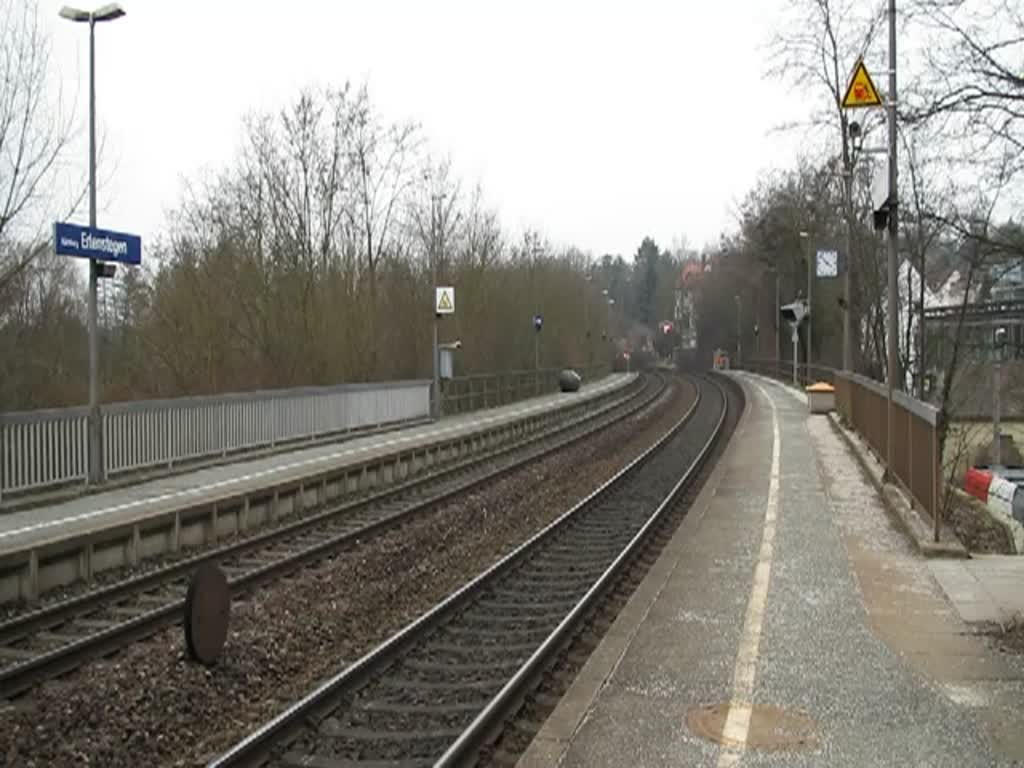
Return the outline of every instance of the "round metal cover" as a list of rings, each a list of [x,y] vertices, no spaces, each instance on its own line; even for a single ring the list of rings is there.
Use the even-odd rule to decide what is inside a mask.
[[[185,601],[184,629],[187,649],[191,658],[205,665],[213,664],[221,654],[227,635],[230,607],[230,597],[226,576],[215,564],[204,564],[198,568],[189,585]]]
[[[807,715],[765,704],[722,703],[713,705],[692,706],[687,712],[686,721],[688,728],[696,735],[726,746],[771,751],[800,750],[810,750],[817,747],[816,722]],[[749,726],[744,744],[739,744],[724,733],[729,713],[732,707],[742,707],[749,711]]]

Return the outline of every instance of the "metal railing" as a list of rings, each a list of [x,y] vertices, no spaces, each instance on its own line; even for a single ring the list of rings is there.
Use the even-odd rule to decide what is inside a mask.
[[[790,384],[794,383],[793,365],[791,361],[786,361],[756,359],[743,362],[741,368],[767,376]],[[796,368],[797,376],[796,385],[804,387],[820,381],[835,385],[836,370],[827,366],[798,364]]]
[[[67,408],[0,414],[0,499],[7,493],[48,487],[68,483],[85,482],[88,475],[88,407]]]
[[[888,391],[886,385],[861,375],[821,366],[797,365],[797,379],[801,388],[822,380],[834,386],[836,407],[846,423],[864,438],[878,459],[910,495],[918,507],[931,517],[935,527],[934,540],[938,541],[943,505],[942,482],[942,461],[939,449],[939,409],[897,390],[893,395],[892,466],[887,466],[888,446]],[[794,378],[792,361],[750,360],[742,368],[792,384]]]
[[[430,381],[392,382],[304,388],[211,396],[105,404],[101,410],[104,479],[152,468],[169,468],[181,463],[210,459],[361,430],[429,418]],[[72,408],[0,414],[0,496],[88,482],[87,408]]]
[[[442,382],[442,415],[452,415],[485,408],[496,407],[530,397],[557,391],[559,374],[564,368],[510,371],[505,373],[463,376]],[[596,365],[590,368],[585,367],[576,369],[585,382],[608,374],[608,365]]]

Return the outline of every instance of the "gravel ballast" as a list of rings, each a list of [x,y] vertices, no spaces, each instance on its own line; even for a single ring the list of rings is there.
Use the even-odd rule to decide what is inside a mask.
[[[674,396],[658,407],[589,439],[587,443],[546,459],[340,555],[234,603],[228,644],[219,664],[210,670],[185,661],[181,629],[167,630],[102,662],[91,664],[16,701],[0,705],[0,766],[190,766],[204,763],[409,622],[588,493],[644,449],[690,406],[694,394],[690,385],[676,381]]]

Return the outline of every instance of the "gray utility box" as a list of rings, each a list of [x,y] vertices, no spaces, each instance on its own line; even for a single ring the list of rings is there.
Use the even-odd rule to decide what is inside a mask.
[[[453,378],[453,350],[448,348],[439,348],[439,378],[449,380]]]

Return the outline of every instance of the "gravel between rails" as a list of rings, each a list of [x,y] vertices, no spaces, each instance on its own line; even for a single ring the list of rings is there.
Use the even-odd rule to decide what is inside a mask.
[[[180,630],[167,630],[118,654],[109,661],[92,664],[11,703],[0,705],[0,766],[190,766],[203,764],[323,680],[397,630],[520,543],[631,460],[686,411],[694,396],[691,385],[675,380],[673,397],[657,409],[606,430],[587,444],[546,459],[476,493],[233,604],[230,637],[221,662],[211,670],[186,662]]]

